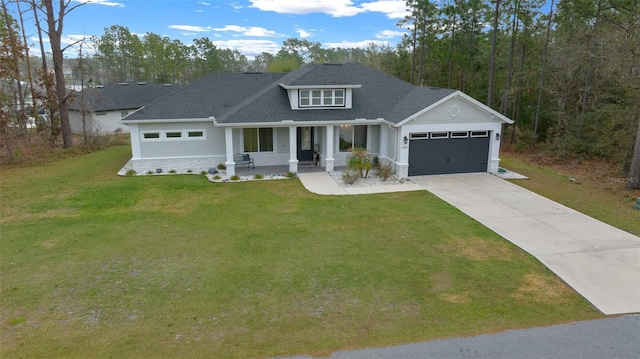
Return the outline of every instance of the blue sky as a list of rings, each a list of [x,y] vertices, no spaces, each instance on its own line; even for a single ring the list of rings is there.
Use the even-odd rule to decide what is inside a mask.
[[[278,51],[283,41],[289,38],[298,38],[320,43],[326,47],[365,47],[372,42],[396,46],[405,31],[395,25],[406,14],[405,0],[208,0],[201,1],[179,0],[72,0],[71,5],[86,2],[65,17],[64,41],[68,44],[80,38],[103,34],[105,28],[114,25],[125,26],[133,33],[143,36],[147,31],[179,40],[186,44],[191,44],[194,38],[208,37],[220,48],[236,49],[250,59],[264,51],[274,53]],[[27,36],[30,40],[32,49],[38,48],[34,28],[27,27]],[[65,56],[75,57],[74,49],[69,49]],[[25,18],[26,23],[32,21]]]

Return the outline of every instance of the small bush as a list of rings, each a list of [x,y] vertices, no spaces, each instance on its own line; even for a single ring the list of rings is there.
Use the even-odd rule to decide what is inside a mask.
[[[193,171],[192,169],[188,169],[187,172],[188,173],[190,174],[194,172]]]
[[[361,178],[360,173],[359,171],[349,169],[351,170],[347,170],[342,173],[342,179],[345,184],[349,184],[350,185],[354,184],[357,180]]]
[[[217,169],[222,170],[226,170],[226,166],[222,163],[221,163],[217,165]]]
[[[216,175],[212,177],[214,178],[212,179],[217,180],[221,180],[222,178],[220,175]]]
[[[128,176],[134,176],[138,173],[135,170],[131,169],[132,170],[128,170],[125,175]]]
[[[290,178],[290,179],[298,177],[296,176],[298,175],[294,172],[288,172],[286,175],[286,177]]]
[[[147,175],[151,175],[155,172],[151,171],[147,171],[146,173]]]
[[[169,171],[169,173],[174,174],[176,173],[176,170],[173,170],[173,169]]]
[[[377,167],[376,168],[376,175],[382,179],[384,181],[388,180],[390,178],[396,174],[396,170],[394,168],[393,164],[390,162],[379,162]]]
[[[236,181],[240,180],[240,177],[237,175],[233,175],[235,176],[231,176],[230,179],[231,180]]]
[[[204,170],[199,173],[202,175],[206,175],[207,173],[207,171],[204,171]]]
[[[264,178],[265,177],[261,174],[255,174],[254,176],[254,180],[255,179],[259,180]]]

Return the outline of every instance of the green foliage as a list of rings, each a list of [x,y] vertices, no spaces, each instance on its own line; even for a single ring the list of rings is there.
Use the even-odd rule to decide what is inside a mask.
[[[372,157],[369,153],[367,149],[363,148],[353,148],[347,162],[348,167],[353,171],[359,172],[360,178],[366,178],[372,166]]]
[[[200,173],[202,175],[207,175],[207,171],[202,170]]]
[[[178,172],[176,170],[172,169],[168,172],[171,174],[175,174]]]
[[[226,166],[222,163],[220,163],[217,165],[217,169],[220,170],[226,170]]]
[[[188,173],[190,174],[194,172],[193,171],[192,169],[188,169],[187,172]]]
[[[147,175],[151,175],[155,172],[151,171],[147,171],[146,173]]]
[[[234,175],[230,177],[230,180],[235,181],[237,181],[241,179],[238,175]]]
[[[258,179],[259,180],[264,178],[264,175],[260,174],[255,174],[254,177],[254,179]]]
[[[296,178],[297,178],[297,174],[294,172],[288,172],[286,175],[286,177],[291,179]]]
[[[135,170],[131,169],[127,171],[125,175],[128,176],[134,176],[138,173]]]
[[[219,175],[217,174],[213,176],[213,179],[216,180],[220,180],[223,178]]]

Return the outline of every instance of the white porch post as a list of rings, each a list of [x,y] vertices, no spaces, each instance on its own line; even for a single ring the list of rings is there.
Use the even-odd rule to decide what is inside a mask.
[[[334,172],[334,161],[335,163],[334,154],[334,126],[329,124],[326,128],[326,151],[325,168],[326,172]]]
[[[379,157],[382,158],[388,158],[388,129],[387,125],[383,124],[380,127],[380,146]]]
[[[289,172],[294,173],[298,173],[297,145],[297,126],[289,126],[289,145],[290,151],[289,168]]]
[[[226,155],[226,161],[225,163],[227,176],[230,177],[235,175],[235,163],[233,160],[233,128],[229,127],[225,127],[225,133]]]
[[[141,139],[138,124],[131,124],[130,127],[130,134],[132,154],[132,158],[133,160],[140,159],[141,157],[141,152],[140,143]]]

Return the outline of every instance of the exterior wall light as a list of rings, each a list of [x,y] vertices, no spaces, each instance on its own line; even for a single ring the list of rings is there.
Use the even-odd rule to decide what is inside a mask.
[[[408,138],[409,137],[405,136],[404,135],[403,142],[405,145],[408,144]]]
[[[500,139],[500,133],[496,133],[495,137],[498,142]]]

